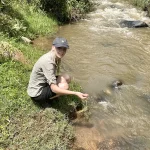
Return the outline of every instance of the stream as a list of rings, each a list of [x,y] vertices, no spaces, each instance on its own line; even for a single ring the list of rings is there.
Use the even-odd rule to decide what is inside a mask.
[[[70,48],[62,62],[63,66],[62,65],[63,70],[73,76],[76,81],[80,83],[83,88],[83,91],[90,95],[88,101],[91,113],[90,118],[90,122],[91,126],[87,126],[83,124],[76,125],[77,146],[76,150],[129,150],[150,150],[150,64],[149,66],[150,58],[150,28],[121,28],[119,24],[120,20],[140,20],[145,22],[150,25],[150,18],[146,17],[146,12],[140,10],[127,3],[122,0],[94,0],[97,4],[96,10],[88,14],[87,18],[73,24],[62,26],[57,34],[59,36],[65,37],[69,42]],[[111,85],[115,80],[121,80],[123,84],[120,88],[112,89]]]

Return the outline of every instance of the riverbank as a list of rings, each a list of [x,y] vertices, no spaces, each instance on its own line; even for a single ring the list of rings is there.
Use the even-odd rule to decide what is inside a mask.
[[[68,7],[70,12],[70,14],[66,12],[61,18],[57,18],[58,16],[52,12],[48,12],[47,8],[44,8],[44,3],[42,9],[40,8],[41,4],[36,0],[35,3],[23,1],[21,2],[17,1],[9,1],[1,1],[0,6],[1,11],[0,16],[0,64],[0,70],[1,74],[0,83],[0,93],[1,97],[0,106],[0,150],[7,149],[61,149],[69,149],[74,139],[74,133],[72,125],[70,123],[71,115],[76,112],[77,107],[86,107],[76,96],[65,96],[60,98],[56,101],[53,101],[50,108],[43,109],[34,104],[28,96],[26,91],[31,71],[34,64],[38,58],[47,51],[36,47],[32,46],[32,40],[36,38],[40,35],[47,36],[53,40],[58,29],[59,24],[75,19],[80,19],[88,10],[88,1],[69,1]],[[82,91],[81,87],[74,81],[70,86],[71,90]],[[77,14],[77,11],[81,10],[85,5],[86,5],[84,12]],[[74,9],[75,5],[79,6],[75,9]],[[61,8],[57,5],[57,9]],[[66,15],[70,15],[67,19]],[[66,2],[65,0],[60,2]],[[66,9],[60,9],[63,11]]]
[[[145,11],[147,11],[147,16],[150,17],[150,0],[142,1],[144,0],[124,0],[130,2],[131,4],[136,6],[140,8]]]

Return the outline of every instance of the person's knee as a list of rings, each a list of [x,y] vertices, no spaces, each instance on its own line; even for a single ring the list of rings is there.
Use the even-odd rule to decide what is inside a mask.
[[[71,76],[67,75],[69,74],[64,74],[63,76],[68,84],[71,82]]]
[[[58,86],[59,88],[67,90],[69,89],[69,87],[68,83],[59,83]]]
[[[61,83],[64,82],[62,83],[67,82],[69,84],[71,81],[71,77],[67,74],[61,74],[63,75],[59,75],[57,79],[58,84],[59,83]]]

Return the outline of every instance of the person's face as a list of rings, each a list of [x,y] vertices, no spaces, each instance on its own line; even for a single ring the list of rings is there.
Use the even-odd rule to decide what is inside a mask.
[[[56,56],[59,58],[61,58],[66,54],[67,48],[63,47],[55,47],[56,52]]]

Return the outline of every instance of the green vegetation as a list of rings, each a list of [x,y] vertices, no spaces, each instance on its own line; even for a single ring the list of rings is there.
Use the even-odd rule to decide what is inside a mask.
[[[79,19],[84,17],[87,12],[89,12],[89,11],[92,7],[92,3],[89,2],[89,0],[56,0],[58,1],[50,0],[44,0],[46,1],[42,1],[42,7],[45,11],[53,14],[54,16],[55,17],[61,22],[75,21]],[[49,5],[51,8],[53,9],[49,9]]]
[[[57,21],[52,18],[48,17],[48,16],[45,12],[33,5],[29,5],[24,1],[20,1],[20,2],[16,0],[16,1],[5,2],[3,6],[1,7],[0,20],[1,24],[0,25],[1,32],[8,35],[10,37],[16,37],[14,38],[21,36],[29,36],[31,37],[37,35],[42,35],[49,34],[51,35],[57,31],[56,29]]]
[[[150,18],[150,0],[125,0],[123,1],[127,1],[132,4],[138,7],[147,12],[147,16],[149,16]]]
[[[86,13],[93,9],[93,4],[88,0],[56,0],[58,1],[50,0],[29,0],[31,4],[35,4],[36,6],[41,8],[42,10],[46,11],[49,15],[54,17],[55,18],[60,22],[58,23],[65,23],[71,21],[75,21],[79,19],[84,17]]]
[[[147,8],[147,6],[150,2],[150,0],[126,0],[124,1],[128,1],[134,5],[135,5],[143,9],[145,9],[146,6]]]
[[[6,34],[11,37],[26,36],[41,35],[49,34],[51,35],[57,31],[56,25],[57,27],[58,23],[65,23],[71,21],[75,21],[85,16],[86,13],[91,10],[92,6],[92,4],[88,1],[90,0],[56,0],[58,1],[50,0],[21,0],[23,1],[15,0],[9,0],[11,1],[5,0],[4,2],[1,0],[0,3],[0,11],[1,9],[0,18],[0,23],[1,21],[0,28],[1,32],[5,33]]]
[[[0,3],[0,70],[1,74],[0,83],[0,93],[1,97],[0,102],[0,150],[9,149],[13,150],[18,149],[30,150],[43,149],[50,149],[65,150],[70,148],[74,138],[73,129],[69,121],[71,117],[70,116],[79,108],[87,107],[85,103],[84,105],[81,100],[74,96],[64,96],[52,102],[51,107],[43,109],[34,104],[26,92],[30,74],[33,66],[37,59],[44,53],[43,50],[38,49],[29,44],[24,44],[20,37],[24,36],[33,39],[40,35],[53,36],[57,31],[58,24],[76,20],[84,16],[85,13],[90,10],[91,5],[88,0],[60,0],[56,1],[46,0],[1,0]],[[81,87],[77,83],[73,82],[70,87],[73,90],[81,91]]]

